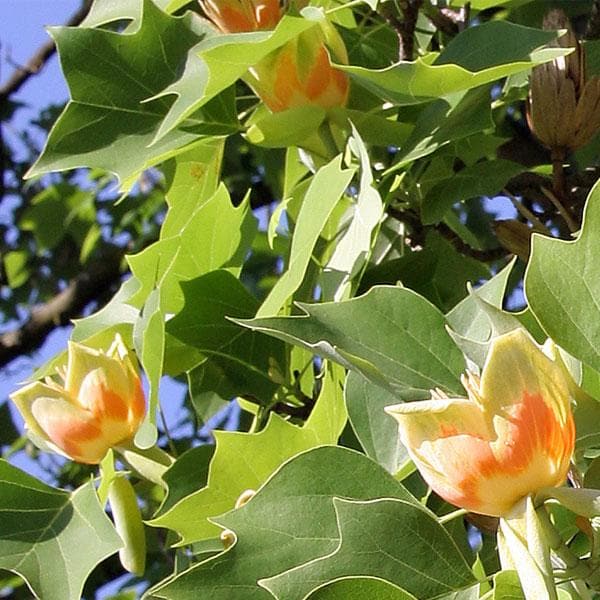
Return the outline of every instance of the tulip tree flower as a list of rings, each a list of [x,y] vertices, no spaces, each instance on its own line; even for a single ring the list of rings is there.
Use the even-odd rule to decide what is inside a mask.
[[[317,26],[302,33],[268,55],[251,68],[244,79],[273,113],[305,106],[317,106],[325,109],[344,106],[348,98],[349,80],[346,74],[332,66],[332,61],[347,65],[348,57],[344,43],[334,26],[324,19]],[[224,33],[240,33],[275,28],[282,16],[279,0],[200,0],[200,4],[207,17]],[[293,3],[297,10],[307,3],[301,0]]]
[[[502,567],[517,569],[527,599],[556,598],[550,559],[550,538],[558,536],[556,532],[545,533],[551,526],[544,508],[533,505],[539,491],[549,496],[548,490],[564,484],[574,448],[575,431],[571,408],[576,391],[575,384],[555,349],[549,345],[541,349],[524,330],[518,329],[493,339],[480,379],[470,372],[462,379],[469,398],[449,398],[438,390],[432,392],[432,400],[399,404],[385,409],[398,420],[400,437],[415,464],[430,487],[448,502],[472,512],[500,517],[498,538]]]
[[[571,406],[573,383],[563,364],[548,357],[523,330],[517,329],[493,340],[480,380],[470,372],[462,379],[469,398],[449,398],[436,391],[430,401],[403,403],[385,409],[398,420],[401,440],[426,481],[442,498],[455,505],[473,512],[494,516],[505,516],[523,498],[543,488],[561,485],[565,480],[574,446],[575,432]]]
[[[276,112],[309,105],[314,105],[326,109],[346,105],[349,88],[348,75],[332,67],[330,59],[330,52],[335,62],[347,64],[348,59],[345,47],[336,30],[328,22],[323,22],[320,26],[304,32],[268,56],[250,70],[247,81],[271,111]]]
[[[281,17],[281,9],[278,0],[200,0],[200,4],[207,17],[223,32],[228,33],[248,32],[252,31],[274,29]]]
[[[135,359],[128,350],[118,334],[107,352],[69,341],[67,365],[57,369],[60,381],[49,377],[29,384],[10,396],[23,416],[28,433],[36,445],[62,454],[77,462],[93,464],[99,463],[110,448],[131,441],[141,424],[145,414],[145,399]]]

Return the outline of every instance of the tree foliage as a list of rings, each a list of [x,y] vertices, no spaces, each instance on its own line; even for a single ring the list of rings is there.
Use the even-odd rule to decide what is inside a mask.
[[[286,2],[274,24],[229,33],[205,4],[183,0],[95,0],[80,25],[50,28],[71,97],[65,107],[49,107],[34,125],[49,133],[42,150],[22,131],[31,153],[23,157],[3,143],[3,196],[11,213],[2,223],[1,365],[38,348],[51,330],[75,318],[72,340],[104,351],[117,334],[135,351],[147,383],[148,416],[129,447],[110,451],[99,468],[64,460],[42,463],[43,454],[14,429],[7,409],[3,413],[2,444],[7,458],[24,447],[45,469],[52,488],[4,461],[0,463],[0,566],[15,597],[92,598],[102,585],[125,574],[117,553],[124,538],[133,573],[118,581],[123,597],[190,599],[451,599],[525,597],[513,570],[499,567],[495,519],[470,514],[446,518],[453,508],[429,490],[412,463],[385,406],[428,399],[432,389],[455,398],[465,396],[460,374],[483,367],[493,337],[522,326],[539,344],[552,337],[579,390],[575,410],[577,439],[570,481],[597,489],[600,436],[600,247],[596,242],[600,226],[600,4],[589,0],[556,0],[574,28],[569,34],[546,17],[549,3],[524,0],[390,0]],[[594,572],[600,558],[595,520],[562,500],[549,513],[578,569],[559,553],[558,598],[588,599],[600,588]],[[188,386],[183,402],[164,394],[166,375]],[[8,123],[20,106],[4,92],[1,120]],[[66,357],[63,352],[34,375],[51,376]],[[561,122],[560,140],[546,133]],[[140,542],[140,512],[146,539]]]

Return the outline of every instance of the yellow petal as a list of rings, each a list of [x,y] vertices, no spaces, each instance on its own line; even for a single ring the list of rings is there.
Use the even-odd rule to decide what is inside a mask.
[[[42,397],[38,397],[33,403],[31,407],[32,414],[47,438],[63,452],[74,460],[86,463],[99,463],[108,449],[103,438],[101,429],[95,421],[90,413],[74,405],[63,399]]]
[[[565,424],[570,413],[571,396],[569,382],[561,366],[546,356],[528,334],[522,329],[518,329],[498,337],[493,341],[481,377],[480,395],[485,399],[486,411],[491,414],[505,415],[516,405],[521,404],[524,392],[534,396],[540,395],[543,402],[549,406],[561,423]]]
[[[32,413],[31,407],[36,399],[43,396],[50,398],[64,399],[64,394],[62,394],[55,388],[40,381],[36,381],[23,387],[10,395],[11,400],[15,403],[25,422],[26,427],[39,437],[46,438],[45,432],[39,425],[36,419]]]

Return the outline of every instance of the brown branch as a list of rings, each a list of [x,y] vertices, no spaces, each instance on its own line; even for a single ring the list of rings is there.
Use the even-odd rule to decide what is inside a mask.
[[[506,257],[508,253],[505,248],[500,247],[482,250],[474,248],[462,240],[449,226],[442,222],[432,225],[423,225],[417,215],[410,211],[401,210],[391,206],[387,206],[387,211],[390,216],[404,223],[410,228],[418,243],[422,243],[425,237],[426,231],[433,229],[453,245],[453,246],[459,253],[483,262],[491,262]]]
[[[380,4],[379,12],[393,28],[398,33],[399,49],[399,60],[413,60],[414,56],[414,36],[419,12],[424,0],[399,0],[397,3],[402,13],[402,18],[401,20],[395,12],[392,3],[384,3]]]
[[[112,246],[109,252],[99,260],[90,264],[87,270],[83,271],[72,280],[67,287],[48,302],[34,308],[26,322],[20,327],[0,335],[0,368],[6,365],[13,359],[38,348],[54,328],[61,325],[66,325],[70,319],[80,316],[82,312],[89,303],[96,300],[118,283],[121,277],[121,263],[125,251]]]
[[[40,72],[47,62],[56,52],[56,47],[53,40],[49,40],[41,46],[38,49],[25,64],[17,68],[8,79],[0,88],[0,102],[4,101],[11,95],[17,92],[27,81],[32,76]],[[75,12],[67,22],[65,26],[76,26],[85,18],[91,5],[91,0],[84,0],[79,10]]]

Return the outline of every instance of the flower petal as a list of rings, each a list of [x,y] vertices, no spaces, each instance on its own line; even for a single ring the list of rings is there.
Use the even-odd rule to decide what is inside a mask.
[[[503,414],[511,411],[511,407],[521,403],[524,393],[541,397],[542,401],[552,409],[561,423],[566,423],[570,412],[571,395],[568,381],[561,366],[546,356],[528,334],[521,328],[496,338],[493,342],[484,367],[481,381],[480,394],[485,400],[486,411],[492,414]]]
[[[25,422],[26,427],[34,433],[37,437],[45,438],[46,436],[33,414],[31,408],[36,399],[42,396],[64,400],[64,395],[60,393],[57,389],[40,381],[36,381],[27,385],[10,395],[11,400],[15,403]]]
[[[31,410],[32,414],[47,438],[66,454],[78,462],[90,463],[94,464],[99,462],[104,456],[109,447],[105,442],[100,428],[90,413],[74,405],[63,399],[43,397],[39,397],[32,403]]]

